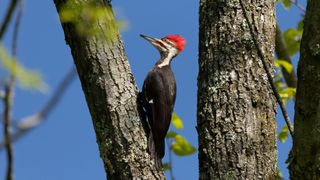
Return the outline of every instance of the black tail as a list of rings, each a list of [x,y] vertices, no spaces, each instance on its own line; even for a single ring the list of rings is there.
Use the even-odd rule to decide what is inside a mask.
[[[164,170],[162,168],[162,163],[161,158],[162,160],[161,154],[157,151],[157,147],[155,145],[153,137],[151,130],[148,138],[148,142],[149,152],[151,156],[151,159],[153,159],[155,164],[155,168],[159,171],[160,171]]]
[[[146,100],[142,92],[140,92],[137,99],[139,108],[140,115],[142,118],[142,122],[146,133],[148,138],[148,148],[152,159],[154,160],[156,169],[159,171],[162,170],[162,164],[161,159],[163,158],[165,151],[165,147],[164,140],[158,140],[158,141],[153,138],[155,138],[152,133],[151,127],[153,123],[153,116],[150,105]],[[148,121],[145,119],[148,118]]]

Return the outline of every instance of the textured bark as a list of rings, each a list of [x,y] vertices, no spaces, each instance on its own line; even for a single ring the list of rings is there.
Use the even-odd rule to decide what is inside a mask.
[[[288,53],[288,51],[282,35],[282,33],[277,23],[276,27],[276,31],[275,46],[275,51],[278,58],[279,59],[281,59],[289,63],[290,64],[292,64],[290,56]],[[294,71],[290,72],[292,73],[287,72],[287,71],[285,68],[281,67],[281,71],[283,72],[283,75],[288,87],[296,88],[297,84],[297,81],[296,76]]]
[[[274,179],[276,172],[277,155],[276,150],[276,127],[275,123],[276,103],[264,69],[255,47],[249,30],[248,23],[245,19],[239,1],[223,1],[201,0],[200,5],[199,57],[197,130],[199,135],[199,163],[200,179]],[[275,30],[274,1],[242,0],[245,5],[251,21],[254,25],[261,47],[272,71]]]
[[[301,44],[300,55],[300,60],[298,66],[298,85],[297,90],[295,110],[293,147],[289,161],[290,179],[313,179],[320,179],[320,102],[320,0],[308,0],[307,10],[304,22],[304,30]]]
[[[66,24],[62,23],[67,44],[69,44],[82,86],[91,115],[95,130],[101,158],[103,160],[108,179],[164,179],[163,172],[159,172],[155,170],[153,161],[151,161],[150,156],[147,151],[147,139],[142,124],[137,106],[137,87],[129,66],[124,50],[123,44],[118,36],[111,44],[101,40],[95,35],[88,37],[78,36],[75,27],[70,23]],[[109,22],[101,17],[96,24],[90,24],[90,26],[95,26],[100,27],[99,31],[103,32],[108,31],[104,25]],[[58,13],[64,0],[55,0]],[[104,6],[111,6],[101,1],[96,0],[97,5]],[[82,3],[86,0],[78,0],[73,3]]]

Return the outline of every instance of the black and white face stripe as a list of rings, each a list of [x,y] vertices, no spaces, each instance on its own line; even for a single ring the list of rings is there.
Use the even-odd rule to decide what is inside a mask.
[[[159,48],[160,53],[169,54],[167,55],[171,54],[175,54],[174,55],[173,57],[177,55],[178,54],[178,50],[176,46],[173,42],[166,38],[163,38],[158,41],[158,42],[161,47],[162,47],[161,50]]]
[[[154,42],[150,42],[161,52],[159,53],[169,53],[170,51],[174,51],[174,49],[177,49],[176,45],[168,39],[164,38],[160,39],[155,39],[155,41]]]
[[[162,43],[166,45],[166,49],[169,50],[173,48],[177,49],[176,45],[170,40],[166,38],[164,38],[160,39],[164,42],[166,43]]]
[[[169,65],[171,61],[174,57],[178,55],[179,52],[175,44],[168,39],[164,38],[162,39],[161,40],[162,46],[165,46],[162,48],[166,50],[162,51],[159,52],[163,54],[166,56],[162,57],[161,63],[157,65],[159,68],[163,68],[161,67]]]

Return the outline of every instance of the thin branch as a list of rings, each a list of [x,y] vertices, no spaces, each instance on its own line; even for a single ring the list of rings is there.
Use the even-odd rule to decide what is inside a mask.
[[[12,139],[10,131],[11,127],[11,114],[13,103],[15,89],[16,77],[16,69],[15,65],[16,63],[17,47],[18,35],[21,19],[23,13],[23,9],[22,0],[21,0],[19,4],[20,4],[14,27],[13,37],[12,52],[13,59],[14,63],[13,71],[10,75],[10,77],[9,81],[5,86],[4,106],[4,132],[5,144],[7,155],[7,163],[6,180],[12,180],[13,178],[13,166],[14,160],[13,162],[14,156],[12,143]]]
[[[304,13],[306,12],[306,9],[297,1],[299,0],[291,0],[291,4],[292,3],[299,9]]]
[[[23,118],[19,124],[17,125],[18,129],[17,131],[12,134],[12,141],[14,142],[16,141],[32,130],[37,127],[43,122],[45,121],[47,117],[52,111],[56,106],[61,99],[64,94],[69,86],[73,81],[75,78],[77,73],[75,68],[73,66],[72,68],[63,79],[59,84],[57,88],[52,96],[42,109],[37,113],[28,117]],[[0,152],[4,147],[4,142],[0,142]]]
[[[269,72],[268,66],[262,51],[260,46],[258,42],[256,34],[255,34],[251,23],[250,23],[248,15],[243,4],[242,0],[239,0],[240,4],[246,20],[248,24],[251,35],[255,46],[257,50],[258,55],[260,58],[262,62],[264,68],[266,72],[268,80],[271,86],[273,92],[279,105],[280,105],[281,110],[287,125],[290,133],[293,138],[293,129],[291,125],[290,119],[286,110],[285,107],[284,103],[283,103],[279,94],[273,82],[273,78],[270,71]]]
[[[4,127],[3,125],[4,131],[4,142],[7,155],[7,164],[6,179],[8,180],[12,180],[13,178],[13,148],[11,142],[10,126],[11,122],[11,116],[12,98],[13,94],[12,89],[12,87],[14,83],[8,82],[8,83],[5,87],[5,95],[3,99],[4,107]]]
[[[19,0],[11,0],[10,3],[11,1],[10,5],[9,5],[4,18],[3,22],[1,23],[0,30],[0,40],[2,40],[4,34],[8,26],[16,7],[17,7],[18,1]]]
[[[172,160],[172,149],[170,144],[172,144],[168,141],[170,140],[166,140],[167,145],[169,150],[169,159],[168,166],[171,180],[172,180],[176,179],[174,177],[172,166],[173,161]]]
[[[18,37],[19,33],[20,26],[24,8],[24,0],[20,0],[19,3],[19,7],[18,12],[14,26],[12,42],[12,54],[14,58],[16,58],[17,52]]]
[[[281,59],[287,62],[292,65],[291,59],[289,53],[288,55],[288,50],[285,43],[283,39],[282,33],[278,24],[277,22],[276,26],[276,30],[275,47],[275,51],[277,55],[278,59]],[[296,75],[294,71],[290,72],[287,72],[287,70],[285,68],[281,67],[281,71],[283,74],[288,87],[296,88],[297,84],[297,80]]]

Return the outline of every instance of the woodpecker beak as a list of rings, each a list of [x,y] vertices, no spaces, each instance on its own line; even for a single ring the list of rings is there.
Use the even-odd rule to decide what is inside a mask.
[[[155,38],[150,37],[142,34],[140,34],[141,37],[145,39],[151,43],[152,42],[157,41],[157,39]]]
[[[163,43],[161,39],[154,38],[144,35],[141,34],[139,35],[150,43],[160,51],[163,51],[165,48],[161,45],[163,45]]]

